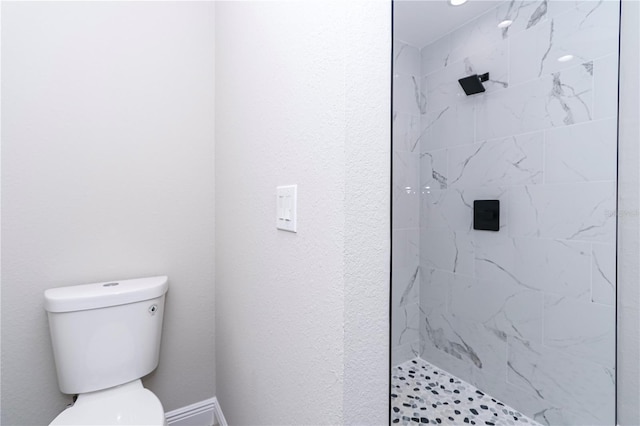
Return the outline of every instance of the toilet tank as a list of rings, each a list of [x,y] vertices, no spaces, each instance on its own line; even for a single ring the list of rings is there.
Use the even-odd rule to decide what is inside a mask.
[[[155,369],[158,364],[164,308],[165,294],[168,288],[168,278],[164,276],[154,277],[54,288],[45,291],[45,308],[47,312],[59,387],[63,393],[71,394],[86,393],[119,385],[141,378]]]

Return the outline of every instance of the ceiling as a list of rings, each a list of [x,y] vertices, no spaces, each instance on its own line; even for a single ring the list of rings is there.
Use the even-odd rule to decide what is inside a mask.
[[[440,37],[503,2],[501,1],[471,0],[460,6],[451,6],[447,0],[395,0],[394,5],[394,38],[419,48],[426,46]]]

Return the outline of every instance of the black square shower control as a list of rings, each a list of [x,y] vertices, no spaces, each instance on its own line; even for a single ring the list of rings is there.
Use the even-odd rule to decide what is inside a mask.
[[[475,200],[474,202],[473,229],[478,230],[498,231],[500,226],[499,216],[500,210],[500,204],[499,200]]]

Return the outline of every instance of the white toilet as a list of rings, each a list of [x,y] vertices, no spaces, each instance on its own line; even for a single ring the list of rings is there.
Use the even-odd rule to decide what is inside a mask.
[[[57,416],[50,425],[167,425],[164,410],[158,398],[142,385],[141,378],[154,370],[158,365],[165,297],[168,287],[167,276],[155,277],[56,288],[45,291],[45,308],[47,312],[60,391],[67,394],[78,394],[75,403]]]

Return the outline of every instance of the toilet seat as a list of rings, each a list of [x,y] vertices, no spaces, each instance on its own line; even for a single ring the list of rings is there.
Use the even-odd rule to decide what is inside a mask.
[[[161,402],[152,392],[144,388],[140,380],[136,380],[127,384],[104,390],[79,395],[77,400],[73,406],[66,409],[54,419],[50,426],[74,425],[145,425],[162,426],[167,424]]]

